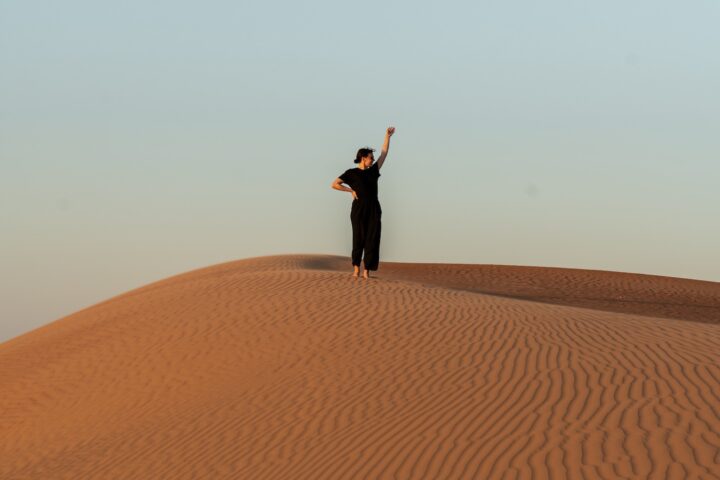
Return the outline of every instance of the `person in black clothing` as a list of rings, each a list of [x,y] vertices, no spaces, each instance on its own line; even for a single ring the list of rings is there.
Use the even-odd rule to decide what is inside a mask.
[[[361,259],[364,250],[364,267],[363,278],[369,278],[369,272],[378,270],[382,211],[378,197],[378,179],[381,175],[379,171],[385,161],[389,149],[390,137],[394,134],[395,128],[390,126],[386,132],[384,142],[380,156],[374,164],[374,149],[366,147],[358,150],[354,162],[360,165],[356,168],[349,169],[334,180],[331,187],[337,190],[351,192],[353,199],[350,216],[353,233],[353,242],[351,258],[354,269],[353,276],[358,278]],[[344,182],[349,188],[342,185]]]

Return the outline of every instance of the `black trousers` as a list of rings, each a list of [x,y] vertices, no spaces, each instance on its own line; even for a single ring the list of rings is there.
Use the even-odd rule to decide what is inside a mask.
[[[379,252],[381,232],[381,220],[382,210],[378,201],[364,202],[353,200],[352,204],[350,217],[353,231],[352,263],[355,267],[360,265],[363,252],[364,252],[364,259],[365,269],[373,271],[378,269],[379,261]]]

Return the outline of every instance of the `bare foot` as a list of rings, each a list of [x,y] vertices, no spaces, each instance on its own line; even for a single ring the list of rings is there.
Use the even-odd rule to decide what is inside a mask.
[[[359,269],[360,268],[356,267],[354,268],[354,272],[352,276],[356,278],[358,277],[359,273]]]
[[[369,271],[368,270],[364,270],[363,274],[363,278],[367,279],[370,278],[369,273]]]

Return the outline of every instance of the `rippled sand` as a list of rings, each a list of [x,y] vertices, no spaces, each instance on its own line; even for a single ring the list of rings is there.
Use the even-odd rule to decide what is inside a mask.
[[[330,255],[281,255],[238,260],[178,275],[114,297],[0,345],[0,479],[164,478],[311,479],[378,478],[417,479],[562,478],[720,478],[720,283],[616,272],[539,267],[382,262],[375,279],[352,278],[349,258]]]

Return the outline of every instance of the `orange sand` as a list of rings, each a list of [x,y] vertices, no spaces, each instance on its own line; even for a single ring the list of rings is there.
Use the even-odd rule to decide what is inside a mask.
[[[435,479],[544,478],[720,478],[720,283],[628,273],[556,268],[488,265],[381,263],[376,279],[352,279],[349,258],[329,255],[281,255],[238,260],[178,275],[114,297],[0,345],[0,479],[169,479],[202,478],[272,479],[419,478]]]

